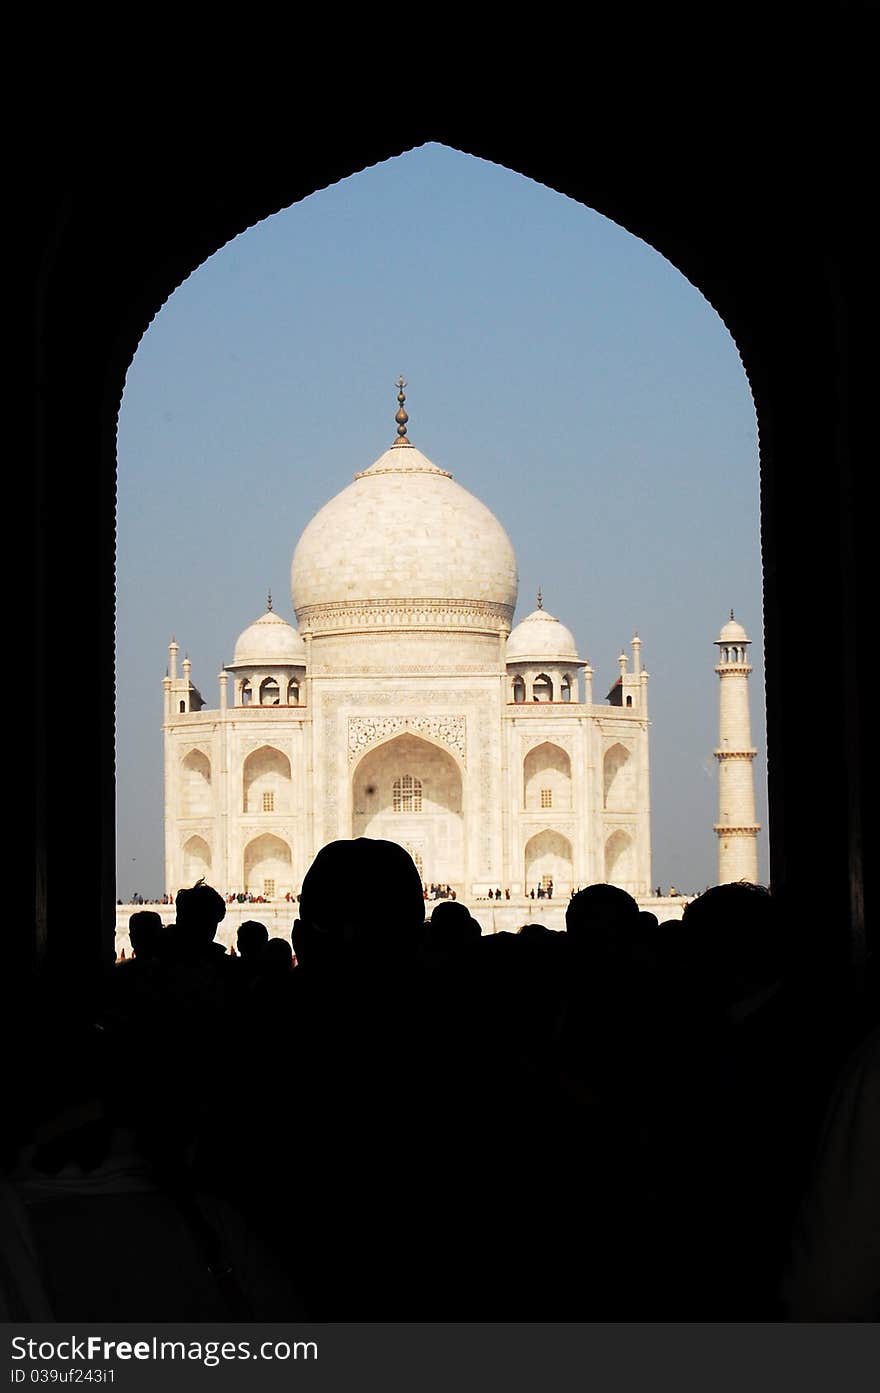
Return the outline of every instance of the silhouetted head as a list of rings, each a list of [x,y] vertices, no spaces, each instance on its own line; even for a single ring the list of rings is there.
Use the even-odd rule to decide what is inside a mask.
[[[638,905],[634,898],[621,888],[608,884],[594,884],[576,893],[569,902],[566,909],[566,929],[569,934],[578,934],[582,932],[592,932],[597,926],[608,925],[629,924],[638,919],[639,912]]]
[[[293,955],[291,944],[288,940],[280,937],[272,937],[266,942],[259,956],[259,968],[261,975],[266,976],[280,975],[292,971]]]
[[[426,927],[426,946],[430,948],[450,949],[454,950],[472,945],[480,939],[482,931],[480,925],[471,915],[466,905],[456,901],[444,901],[436,906]]]
[[[537,923],[528,923],[523,925],[517,930],[517,934],[520,939],[531,942],[540,942],[557,941],[557,932],[546,925]]]
[[[194,944],[207,945],[213,942],[217,927],[226,915],[226,903],[216,890],[200,881],[190,888],[180,890],[176,898],[176,920],[178,929]]]
[[[249,920],[241,923],[237,932],[236,940],[238,952],[241,958],[249,962],[256,959],[269,941],[269,935],[268,928],[259,921]]]
[[[136,956],[143,959],[152,957],[156,955],[163,926],[160,914],[154,911],[141,910],[131,915],[129,919],[129,934],[132,947]]]
[[[768,888],[743,881],[713,887],[686,905],[681,923],[689,959],[709,990],[729,1002],[742,999],[778,981],[785,971],[789,945],[783,919]]]
[[[621,888],[605,883],[592,885],[575,894],[566,907],[566,930],[573,950],[579,955],[598,961],[608,961],[617,956],[619,950],[634,934],[638,925],[639,908],[635,899]]]
[[[293,943],[299,965],[306,967],[322,963],[387,961],[418,945],[424,922],[424,894],[421,879],[411,856],[400,845],[384,840],[360,838],[334,841],[319,850],[301,885],[299,915],[293,926]]]

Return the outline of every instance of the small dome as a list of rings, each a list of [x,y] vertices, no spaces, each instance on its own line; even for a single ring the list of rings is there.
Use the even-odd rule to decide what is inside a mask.
[[[741,643],[750,641],[746,632],[742,625],[731,617],[731,618],[723,627],[716,642],[723,643],[730,643],[734,642]]]
[[[304,640],[296,630],[271,609],[264,614],[240,635],[235,645],[233,662],[229,667],[279,665],[305,666],[306,652]]]
[[[578,663],[577,651],[573,634],[560,621],[540,607],[522,620],[512,631],[508,639],[506,657],[507,663],[532,661],[543,662],[548,660]]]

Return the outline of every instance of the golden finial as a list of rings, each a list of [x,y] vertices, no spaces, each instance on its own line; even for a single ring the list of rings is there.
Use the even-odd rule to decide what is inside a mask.
[[[407,384],[402,374],[395,385],[398,387],[398,396],[399,408],[395,415],[395,420],[397,424],[397,434],[398,438],[393,445],[411,445],[406,435],[408,418],[404,403],[406,399],[404,389]]]
[[[730,620],[733,621],[734,619],[734,611],[732,607],[730,610]]]
[[[543,610],[543,599],[542,590],[540,585],[537,592],[537,606],[538,610]]]
[[[272,596],[271,589],[269,589],[267,595],[267,609],[270,613],[273,608]]]

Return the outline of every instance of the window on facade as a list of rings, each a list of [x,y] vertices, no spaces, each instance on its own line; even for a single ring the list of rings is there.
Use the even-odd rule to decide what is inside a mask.
[[[521,677],[516,677],[513,683],[513,699],[515,703],[520,704],[525,701],[525,683]]]
[[[392,790],[393,812],[417,813],[422,811],[422,784],[420,779],[410,775],[404,775],[394,780]]]
[[[263,884],[263,894],[264,898],[270,899],[274,897],[275,893],[275,879],[264,879]]]
[[[295,705],[299,704],[299,685],[294,681],[290,681],[288,688],[288,704]]]
[[[262,812],[274,812],[275,808],[274,797],[274,792],[264,792],[262,795]]]
[[[548,788],[541,788],[540,793],[540,804],[541,808],[551,808],[553,804],[552,789]]]

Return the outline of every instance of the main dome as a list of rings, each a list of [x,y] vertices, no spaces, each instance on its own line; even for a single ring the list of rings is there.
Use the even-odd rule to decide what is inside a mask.
[[[451,629],[501,633],[509,631],[518,593],[515,553],[506,531],[491,511],[406,439],[402,437],[318,512],[305,529],[294,552],[291,573],[292,599],[300,630],[317,634],[359,629]]]

